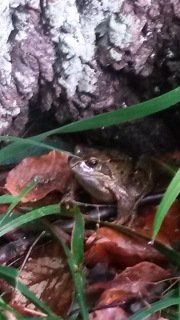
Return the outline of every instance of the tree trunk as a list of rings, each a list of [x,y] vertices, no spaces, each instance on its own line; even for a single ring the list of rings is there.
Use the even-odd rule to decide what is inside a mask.
[[[178,85],[180,76],[180,60],[179,56],[180,38],[180,11],[179,0],[90,0],[1,0],[0,7],[1,26],[0,31],[0,134],[20,134],[24,129],[27,122],[29,109],[36,107],[39,113],[52,110],[57,121],[61,124],[107,111],[127,106],[160,94]],[[178,127],[180,123],[180,111],[175,108],[167,112],[139,121],[105,130],[99,130],[100,140],[113,142],[125,148],[130,148],[133,152],[154,151],[174,148],[178,146]]]

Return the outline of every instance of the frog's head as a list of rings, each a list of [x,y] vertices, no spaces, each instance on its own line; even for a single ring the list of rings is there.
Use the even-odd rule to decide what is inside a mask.
[[[96,199],[105,202],[110,202],[114,200],[114,197],[108,186],[113,179],[111,170],[108,164],[108,157],[106,160],[105,158],[101,159],[98,155],[98,151],[94,152],[91,152],[96,149],[91,150],[87,149],[87,153],[84,153],[85,149],[83,149],[83,154],[79,147],[76,150],[76,156],[71,158],[69,162],[71,169],[80,185],[91,195]],[[83,157],[78,159],[77,156]],[[91,157],[89,154],[90,151]]]

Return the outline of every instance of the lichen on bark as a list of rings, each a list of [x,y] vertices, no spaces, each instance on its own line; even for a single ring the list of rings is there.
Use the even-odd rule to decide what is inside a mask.
[[[28,111],[33,102],[41,113],[53,108],[56,118],[60,124],[132,104],[159,94],[178,85],[179,81],[179,63],[180,26],[179,22],[180,18],[178,0],[144,0],[115,0],[63,0],[2,0],[0,6],[1,21],[0,36],[0,133],[20,134],[28,120]],[[166,120],[155,116],[153,120],[154,126],[151,130],[153,139],[159,136],[162,131],[169,137],[169,145],[175,143],[176,138]],[[122,136],[122,130],[118,128],[114,136]],[[176,111],[175,119],[178,123],[179,117]],[[150,121],[146,121],[147,125],[147,132]]]

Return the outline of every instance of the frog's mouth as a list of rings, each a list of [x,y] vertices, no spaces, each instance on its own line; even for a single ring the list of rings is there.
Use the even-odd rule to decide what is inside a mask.
[[[106,187],[106,182],[104,178],[104,175],[100,172],[95,171],[93,168],[90,168],[86,165],[84,161],[77,161],[77,158],[76,161],[73,161],[73,165],[71,162],[71,168],[79,184],[92,196],[96,199],[103,202],[114,202],[114,196],[110,190]]]

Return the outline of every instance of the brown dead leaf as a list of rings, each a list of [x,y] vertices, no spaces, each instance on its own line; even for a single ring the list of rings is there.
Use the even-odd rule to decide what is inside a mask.
[[[162,225],[157,237],[157,240],[166,245],[170,245],[174,242],[180,242],[180,202],[178,199],[171,207],[168,212],[168,213],[165,218]],[[151,237],[152,235],[153,223],[154,219],[157,209],[157,207],[146,207],[148,208],[144,208],[144,212],[142,212],[141,218],[137,218],[136,225],[134,228],[135,231],[144,235]]]
[[[10,171],[7,177],[5,186],[8,191],[13,195],[18,196],[23,188],[25,188],[36,176],[40,180],[39,184],[22,199],[22,202],[28,202],[35,201],[39,200],[43,198],[49,193],[55,190],[57,190],[63,194],[65,191],[71,179],[71,171],[68,164],[68,157],[66,154],[59,152],[53,150],[47,154],[43,155],[39,157],[28,157],[23,160],[14,168]]]
[[[63,251],[57,243],[51,242],[40,247],[36,247],[33,251],[25,265],[19,276],[19,280],[29,287],[29,289],[35,293],[37,297],[41,299],[57,314],[62,316],[66,316],[71,304],[73,296],[74,287],[67,264],[67,261],[64,255]],[[10,303],[13,308],[19,312],[24,315],[35,315],[38,309],[30,302],[18,291],[13,291],[12,297]]]
[[[96,290],[99,289],[98,286],[102,289],[104,284],[105,291],[102,294],[97,305],[97,307],[105,306],[110,305],[113,303],[124,303],[128,301],[133,298],[141,299],[146,298],[154,299],[157,295],[157,286],[158,286],[157,282],[166,279],[170,277],[170,272],[164,269],[153,263],[147,262],[146,261],[135,265],[136,266],[126,268],[125,270],[118,275],[111,281],[102,283],[102,284],[98,283],[91,286],[91,290],[96,288]],[[162,287],[161,283],[159,289],[162,290],[163,286]]]
[[[141,240],[134,239],[127,236],[110,228],[102,227],[97,230],[88,240],[86,244],[87,248],[85,255],[85,263],[89,266],[93,266],[100,262],[107,263],[105,264],[116,266],[123,268],[127,266],[131,266],[141,261],[147,260],[152,261],[159,262],[165,259],[163,255],[162,255],[145,241]]]
[[[9,205],[5,204],[1,204],[0,207],[0,215],[3,214],[5,214],[7,211],[9,207]]]
[[[98,263],[105,263],[111,266],[118,266],[122,268],[124,267],[131,266],[144,260],[159,263],[161,263],[166,260],[166,257],[156,250],[144,240],[139,240],[132,238],[110,228],[103,227],[100,228],[87,240],[86,245],[85,262],[87,265],[92,267]],[[176,248],[180,248],[180,202],[178,199],[171,207],[163,223],[157,238],[158,241],[165,245],[171,245]],[[151,238],[152,234],[153,222],[157,208],[158,207],[146,207],[140,216],[137,215],[133,230],[143,235],[148,236]]]

